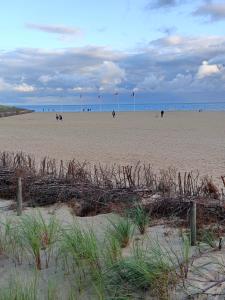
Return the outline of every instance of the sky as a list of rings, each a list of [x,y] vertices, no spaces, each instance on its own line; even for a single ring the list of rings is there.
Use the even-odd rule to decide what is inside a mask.
[[[225,1],[217,0],[67,0],[41,0],[37,1],[15,0],[1,1],[0,20],[0,104],[55,104],[63,102],[67,104],[96,103],[99,95],[106,102],[113,102],[115,93],[119,94],[122,102],[127,103],[132,100],[131,95],[134,91],[138,102],[211,102],[225,101]]]

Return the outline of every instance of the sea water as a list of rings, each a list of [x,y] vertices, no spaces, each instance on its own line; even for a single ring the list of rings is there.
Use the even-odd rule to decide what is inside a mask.
[[[225,102],[200,103],[157,103],[141,104],[139,103],[135,105],[129,104],[107,104],[101,103],[103,104],[98,104],[68,105],[67,104],[61,105],[57,104],[53,105],[54,104],[48,105],[20,105],[20,107],[33,110],[37,112],[80,112],[84,111],[99,112],[109,112],[113,110],[118,111],[162,111],[160,110],[169,111],[200,111],[198,110],[207,111],[225,111]]]

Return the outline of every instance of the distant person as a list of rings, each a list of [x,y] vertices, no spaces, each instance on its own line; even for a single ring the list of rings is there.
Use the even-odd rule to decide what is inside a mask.
[[[56,119],[58,122],[59,118],[58,114],[56,114],[56,115]]]
[[[62,122],[63,118],[61,114],[59,116],[59,120],[61,120]]]
[[[161,113],[161,117],[162,119],[164,115],[164,111],[162,109]]]
[[[115,118],[116,114],[114,110],[113,109],[112,114],[113,118]]]

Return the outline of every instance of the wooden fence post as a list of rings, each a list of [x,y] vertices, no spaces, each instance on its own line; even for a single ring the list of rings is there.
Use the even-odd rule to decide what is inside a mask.
[[[17,214],[18,216],[22,215],[22,201],[23,203],[22,194],[22,182],[21,177],[18,177],[17,190]]]
[[[190,223],[191,239],[191,246],[195,246],[196,244],[196,203],[195,201],[191,201],[191,205],[190,218]]]

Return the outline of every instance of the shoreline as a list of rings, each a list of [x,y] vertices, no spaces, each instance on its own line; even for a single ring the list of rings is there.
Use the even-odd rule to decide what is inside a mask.
[[[200,110],[202,111],[196,110],[165,110],[164,108],[164,112],[167,113],[183,113],[181,112],[186,113],[225,113],[225,109],[223,110]],[[112,111],[112,110],[94,111],[86,111],[88,110],[82,111],[65,111],[67,110],[62,111],[58,110],[59,111],[36,111],[34,110],[30,112],[39,113],[39,114],[42,113],[111,113]],[[160,110],[135,110],[137,111],[129,110],[119,110],[114,109],[116,113],[156,113],[160,113]]]
[[[57,113],[61,113],[70,114],[68,113],[74,114],[81,113],[85,113],[100,114],[98,113],[105,114],[111,114],[112,111],[72,111],[32,111],[33,112],[39,114],[45,113],[53,114]],[[224,113],[225,115],[225,110],[204,110],[199,112],[198,110],[164,110],[165,114],[168,113]],[[139,113],[160,113],[160,110],[148,110],[126,111],[121,111],[123,110],[118,111],[114,110],[117,114],[122,113],[134,113],[132,114]]]
[[[88,107],[91,111],[100,112],[109,112],[113,110],[122,112],[131,111],[141,111],[145,112],[152,111],[162,111],[160,110],[169,111],[200,111],[198,110],[207,111],[225,111],[225,102],[216,102],[184,103],[172,103],[174,102],[168,103],[139,103],[137,100],[135,107],[132,102],[126,103],[121,103],[120,101],[115,103],[103,103],[105,102],[99,103],[99,102],[95,104],[91,103],[87,104],[81,103],[83,104],[62,104],[64,103],[53,105],[55,104],[31,105],[25,105],[25,108],[32,109],[36,111],[43,112],[43,108],[46,111],[55,111],[61,112],[59,111],[78,112],[83,111],[84,108],[87,112]]]

